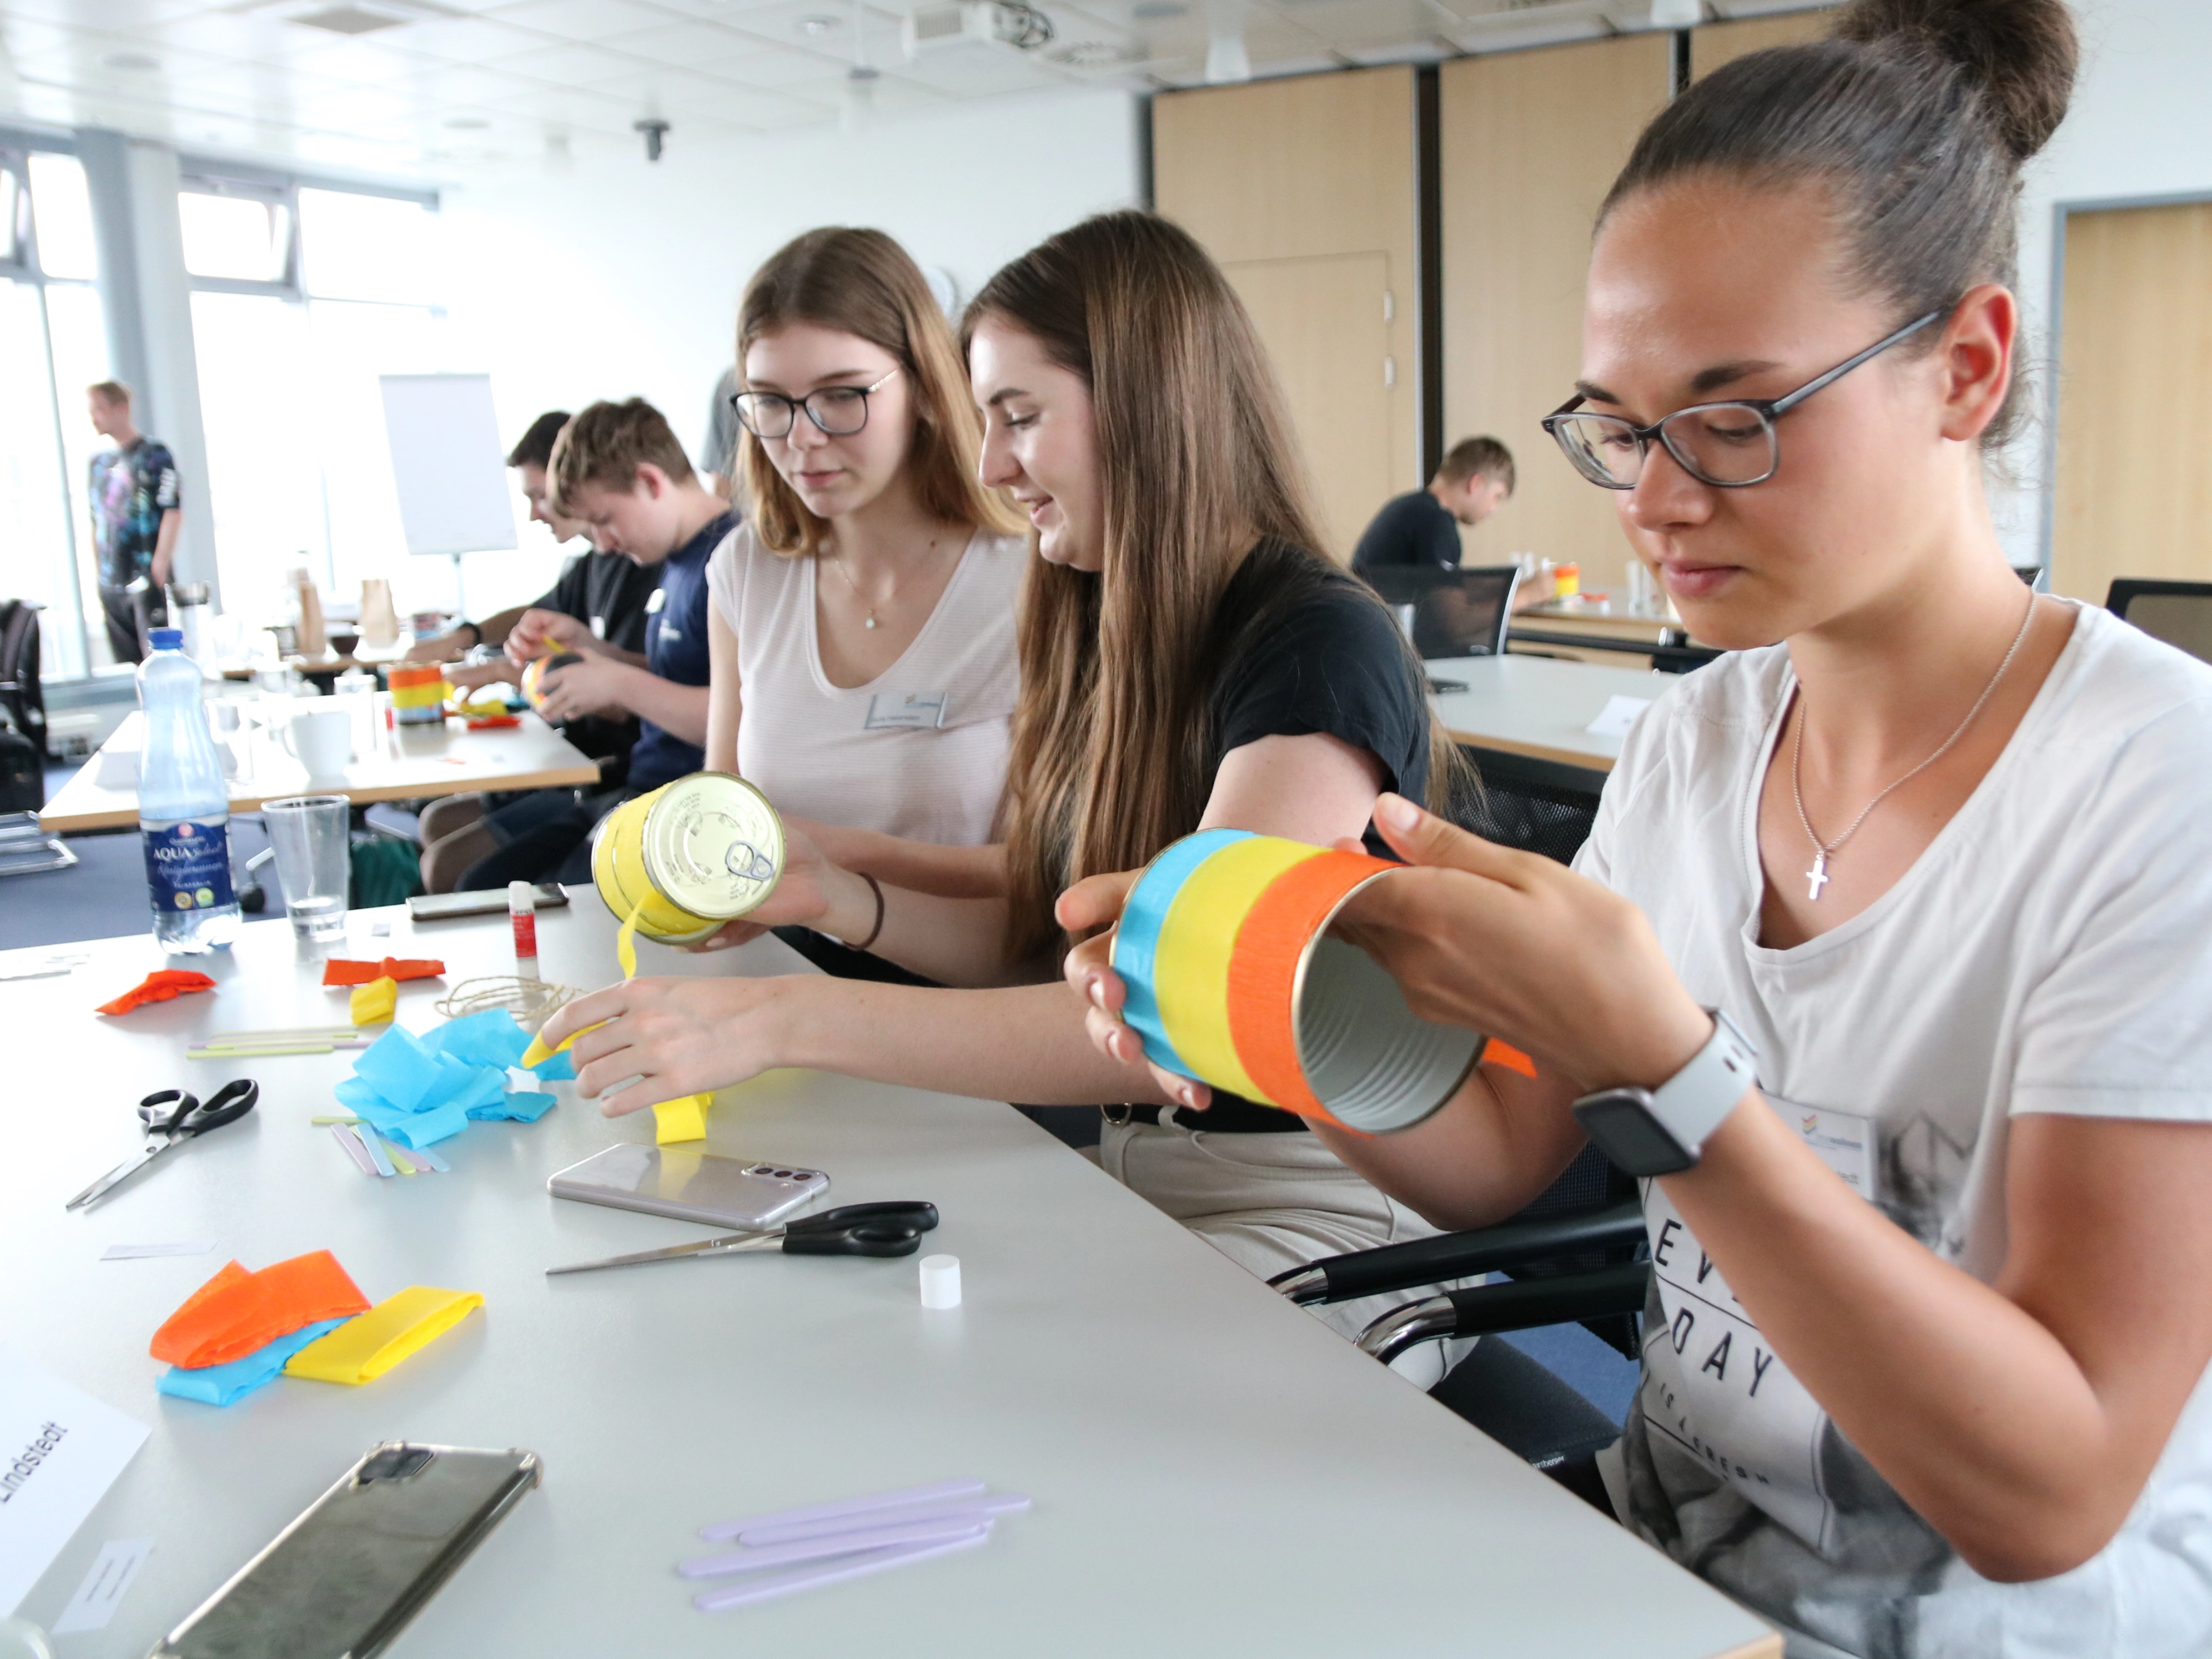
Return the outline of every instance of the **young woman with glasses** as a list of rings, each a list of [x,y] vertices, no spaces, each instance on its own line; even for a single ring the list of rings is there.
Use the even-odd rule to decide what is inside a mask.
[[[706,763],[747,777],[845,861],[878,877],[939,890],[994,890],[1004,880],[997,823],[1018,684],[1014,622],[1028,553],[1012,512],[976,479],[978,426],[951,329],[911,258],[881,231],[824,228],[802,235],[769,259],[745,289],[738,321],[738,471],[748,518],[717,550],[709,568],[713,676]],[[796,928],[785,936],[833,972],[878,972],[880,965]],[[737,925],[711,942],[732,945],[759,930]]]
[[[1632,732],[1575,870],[1472,839],[1403,800],[1383,799],[1377,823],[1416,870],[1376,885],[1354,911],[1364,939],[1427,1015],[1496,1036],[1536,1057],[1536,1081],[1487,1065],[1444,1112],[1401,1135],[1340,1146],[1346,1161],[1443,1225],[1477,1225],[1516,1212],[1591,1138],[1643,1182],[1652,1267],[1642,1387],[1600,1497],[1647,1540],[1785,1629],[1791,1656],[2200,1655],[2212,1650],[2212,671],[2090,606],[2032,594],[2008,568],[1984,498],[1984,457],[2019,402],[2013,270],[2019,171],[2063,115],[2076,50],[2063,0],[1859,0],[1827,41],[1747,55],[1698,82],[1651,124],[1607,202],[1592,251],[1578,396],[1547,423],[1583,477],[1613,491],[1626,532],[1701,639],[1736,650],[1677,684]],[[1120,990],[1087,946],[1069,964],[1078,987],[1116,1006]],[[1062,903],[1078,922],[1111,908],[1117,884],[1100,882]],[[1093,1029],[1111,1053],[1133,1055],[1134,1036],[1101,1011]]]
[[[614,1023],[579,1040],[580,1087],[592,1094],[632,1077],[602,1108],[617,1113],[784,1065],[805,1066],[963,1094],[1032,1103],[1111,1103],[1101,1164],[1256,1273],[1433,1231],[1352,1172],[1295,1116],[1224,1097],[1206,1110],[1177,1111],[1188,1090],[1158,1091],[1143,1067],[1100,1055],[1085,1039],[1084,1011],[1054,971],[1066,939],[1053,904],[1075,877],[1135,866],[1200,827],[1233,826],[1323,843],[1365,832],[1378,794],[1448,787],[1453,750],[1426,709],[1421,672],[1394,619],[1365,587],[1323,559],[1280,394],[1249,319],[1220,272],[1186,234],[1146,214],[1095,218],[1054,238],[996,275],[970,307],[967,333],[974,398],[985,413],[981,477],[1027,508],[1038,550],[1019,630],[1022,683],[1008,781],[1008,884],[998,898],[965,901],[861,881],[795,835],[784,878],[762,919],[807,923],[957,990],[811,980],[640,981],[583,999],[547,1027],[550,1041],[611,1016]],[[1352,1303],[1328,1311],[1339,1328],[1355,1332],[1373,1310]]]

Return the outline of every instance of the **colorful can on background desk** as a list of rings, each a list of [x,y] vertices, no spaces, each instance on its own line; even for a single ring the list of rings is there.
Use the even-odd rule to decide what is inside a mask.
[[[592,865],[595,883],[608,908],[619,920],[637,915],[637,931],[664,944],[696,944],[757,907],[774,891],[781,873],[785,845],[780,817],[762,792],[734,775],[700,771],[636,797],[606,815],[595,831]]]
[[[1333,924],[1354,894],[1401,867],[1386,860],[1237,830],[1217,829],[1176,842],[1150,864],[1129,894],[1116,935],[1112,963],[1127,988],[1124,1016],[1156,1066],[1269,1105],[1370,1134],[1405,1129],[1434,1114],[1457,1089],[1485,1047],[1481,1035],[1419,1019],[1389,974],[1358,947],[1330,934]]]
[[[386,670],[386,682],[391,698],[393,721],[398,725],[442,724],[447,692],[442,665],[433,664],[396,665]]]

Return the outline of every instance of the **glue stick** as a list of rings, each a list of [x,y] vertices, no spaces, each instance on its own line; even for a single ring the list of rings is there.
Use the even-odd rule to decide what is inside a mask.
[[[539,978],[535,920],[536,891],[530,882],[517,879],[508,884],[508,910],[512,927],[518,976],[532,979]]]

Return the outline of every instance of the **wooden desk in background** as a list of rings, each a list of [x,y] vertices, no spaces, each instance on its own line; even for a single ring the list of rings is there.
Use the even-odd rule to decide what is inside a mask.
[[[1611,770],[1620,751],[1620,738],[1594,736],[1585,729],[1617,695],[1654,701],[1677,681],[1674,676],[1576,661],[1511,654],[1492,657],[1432,660],[1424,665],[1435,681],[1463,683],[1468,690],[1433,696],[1432,702],[1454,740],[1472,749],[1521,756],[1600,776]]]
[[[1679,648],[1697,646],[1680,621],[1662,616],[1627,613],[1625,609],[1553,600],[1528,608],[1516,614],[1509,629],[1509,649],[1519,648],[1524,653],[1544,654],[1625,668],[1644,668],[1654,665],[1649,647]]]
[[[357,803],[440,797],[479,791],[596,786],[599,766],[534,714],[525,714],[519,726],[470,732],[456,719],[434,726],[398,727],[381,732],[372,752],[355,760],[338,780],[310,780],[298,761],[263,732],[240,735],[243,749],[240,775],[228,780],[230,809],[252,811],[269,799],[313,793],[341,793]],[[104,787],[98,782],[100,757],[97,754],[64,785],[39,816],[46,834],[137,826],[138,819],[136,787]],[[134,711],[102,748],[137,749],[143,714]]]

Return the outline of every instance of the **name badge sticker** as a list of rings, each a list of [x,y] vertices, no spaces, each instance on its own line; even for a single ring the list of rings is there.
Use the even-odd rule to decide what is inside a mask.
[[[1819,1109],[1788,1102],[1769,1095],[1770,1103],[1826,1164],[1863,1198],[1874,1202],[1878,1197],[1879,1146],[1875,1124],[1871,1118],[1829,1109]]]
[[[864,724],[864,730],[921,730],[942,728],[950,702],[947,692],[940,690],[891,694],[872,694]]]
[[[656,587],[649,596],[644,607],[645,615],[657,615],[664,609],[666,600],[665,590]]]

